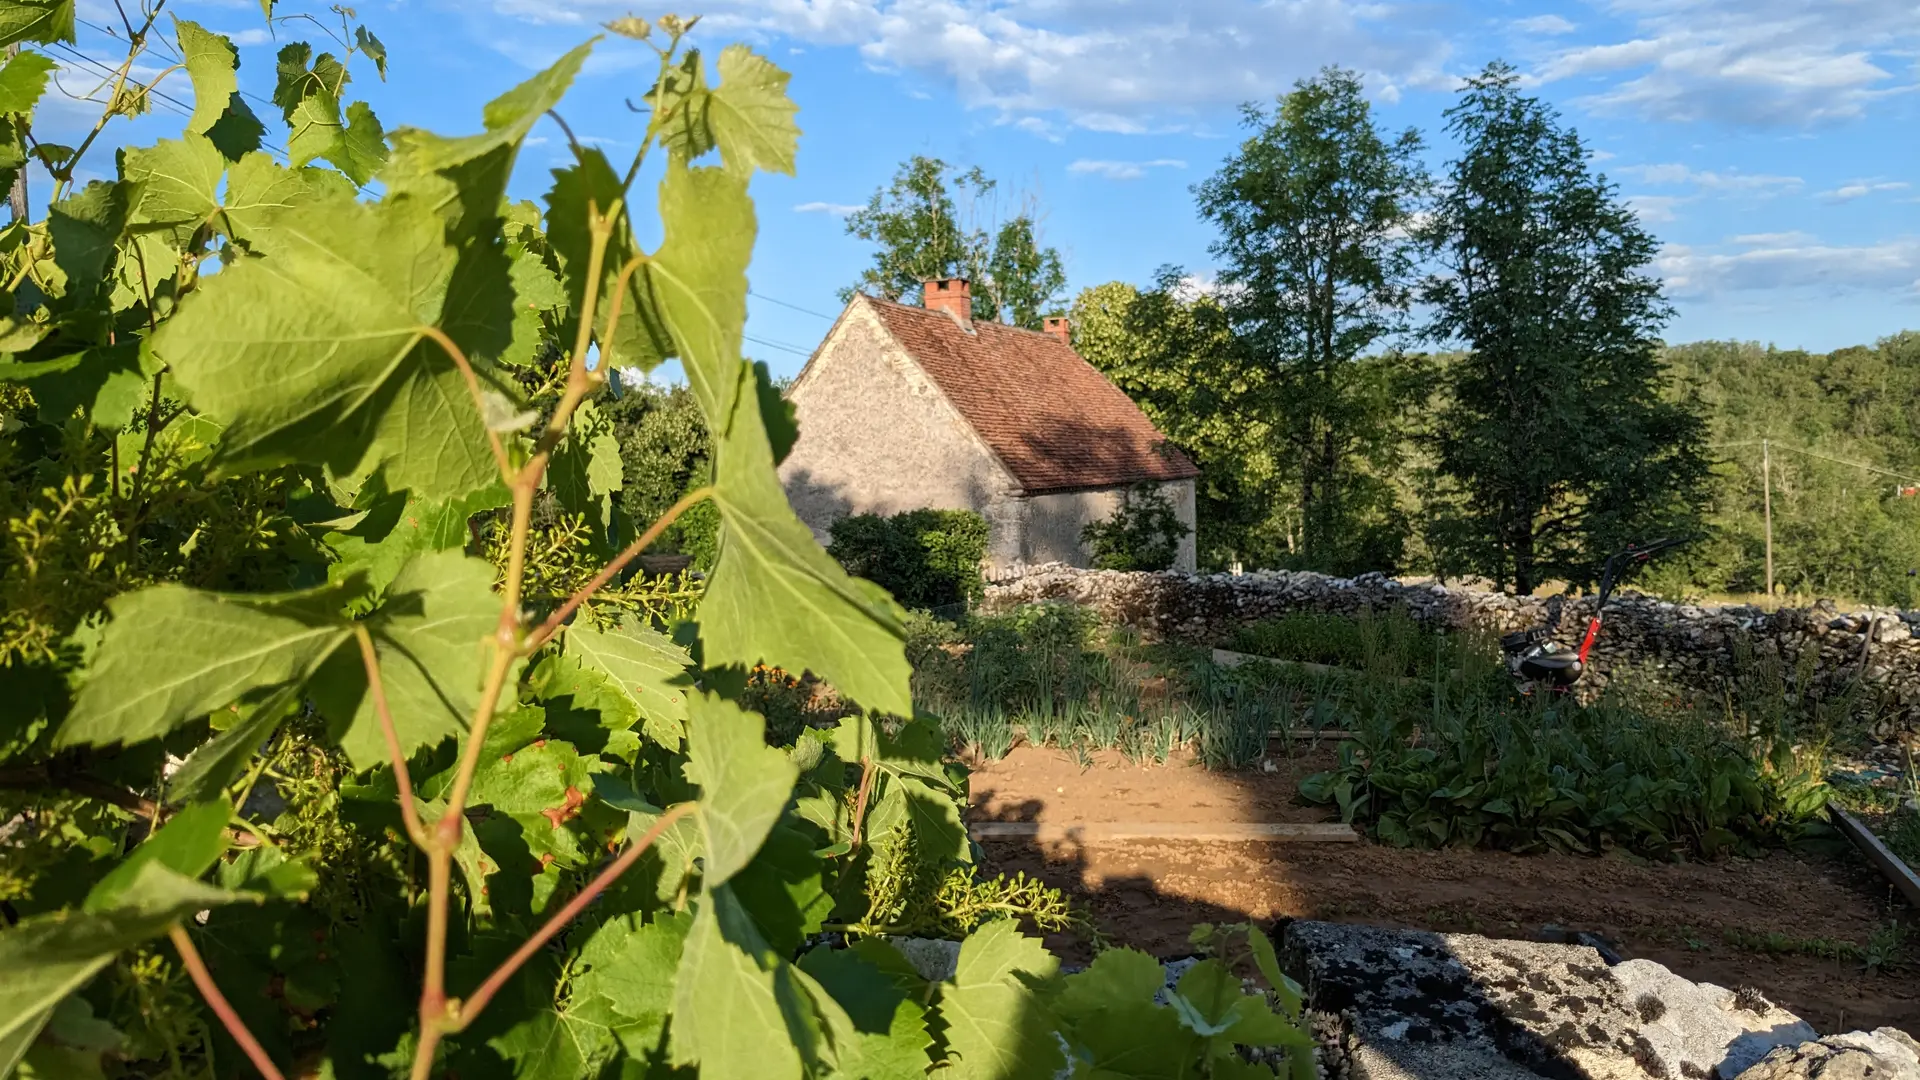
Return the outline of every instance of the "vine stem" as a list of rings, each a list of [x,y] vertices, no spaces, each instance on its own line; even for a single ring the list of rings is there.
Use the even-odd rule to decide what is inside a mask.
[[[522,652],[530,654],[550,640],[565,622],[579,607],[657,539],[685,510],[714,494],[712,487],[702,487],[689,492],[676,502],[652,525],[544,621],[541,627],[527,639]]]
[[[197,988],[231,1036],[246,1054],[258,1072],[268,1080],[284,1080],[284,1077],[215,984],[199,953],[184,928],[176,923],[169,930],[170,939]]]
[[[364,624],[356,624],[355,631],[368,680],[370,694],[390,756],[395,775],[403,820],[409,837],[417,845],[424,847],[429,843],[428,835],[418,815],[410,775],[385,692],[376,649],[369,632]]]
[[[493,638],[492,660],[466,738],[466,745],[448,796],[447,808],[422,846],[429,859],[429,887],[425,970],[419,1007],[421,1032],[412,1068],[412,1080],[428,1080],[439,1041],[451,1030],[457,1030],[454,1008],[444,992],[452,860],[463,834],[465,808],[487,732],[515,660],[521,655],[521,599],[533,501],[551,454],[564,435],[571,416],[593,385],[585,364],[600,290],[594,286],[585,292],[566,390],[524,467],[506,475],[513,497],[509,552],[500,615]],[[590,245],[586,281],[598,283],[619,207],[616,202],[612,217],[589,208]],[[422,328],[422,333],[437,339],[461,365],[465,357],[438,328]],[[470,386],[485,417],[475,378]]]
[[[472,1022],[510,978],[543,947],[632,866],[671,825],[697,808],[697,803],[688,802],[669,807],[657,821],[614,862],[599,874],[592,883],[553,916],[507,960],[489,976],[465,1003],[456,1006],[456,1031]]]
[[[145,37],[152,29],[167,0],[159,0],[147,14],[145,22],[138,32],[130,33],[129,54],[113,78],[113,87],[106,107],[92,129],[73,153],[63,164],[59,175],[55,176],[55,185],[51,202],[59,202],[63,192],[71,186],[71,178],[78,163],[117,112],[117,107],[134,63],[145,47]]]

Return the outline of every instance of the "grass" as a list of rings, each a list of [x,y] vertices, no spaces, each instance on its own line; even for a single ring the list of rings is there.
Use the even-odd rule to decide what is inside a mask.
[[[1383,677],[1428,679],[1461,669],[1483,651],[1473,635],[1442,632],[1419,624],[1403,611],[1394,609],[1381,613],[1364,608],[1354,616],[1316,613],[1294,613],[1253,623],[1242,628],[1226,643],[1228,648],[1251,655],[1331,666]]]

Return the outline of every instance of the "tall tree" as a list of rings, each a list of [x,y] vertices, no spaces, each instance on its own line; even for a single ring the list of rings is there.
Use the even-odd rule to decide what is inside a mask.
[[[1285,95],[1271,113],[1249,104],[1242,113],[1253,134],[1196,193],[1201,213],[1222,231],[1211,250],[1222,261],[1221,294],[1236,334],[1252,360],[1272,375],[1263,384],[1269,421],[1297,478],[1304,561],[1323,569],[1358,570],[1389,555],[1377,541],[1405,534],[1391,512],[1391,491],[1361,459],[1377,463],[1397,445],[1394,365],[1357,362],[1403,328],[1416,268],[1411,224],[1427,182],[1418,160],[1422,141],[1412,129],[1388,138],[1378,130],[1356,73],[1330,67]],[[1373,536],[1360,524],[1371,519],[1385,534]]]
[[[924,280],[962,276],[974,284],[974,316],[1037,330],[1066,287],[1063,263],[1057,250],[1040,244],[1034,199],[1024,198],[1019,213],[998,221],[995,182],[977,167],[961,171],[938,159],[917,155],[904,162],[887,187],[875,191],[865,207],[848,216],[846,232],[875,245],[873,261],[854,284],[840,291],[843,302],[860,291],[918,305]]]
[[[1070,310],[1075,349],[1133,399],[1166,437],[1201,468],[1197,489],[1197,546],[1201,563],[1219,567],[1240,559],[1264,565],[1284,556],[1284,541],[1275,542],[1286,524],[1274,520],[1274,507],[1292,502],[1288,479],[1274,465],[1267,419],[1260,411],[1243,411],[1259,399],[1264,373],[1247,366],[1219,301],[1182,286],[1182,273],[1177,268],[1162,268],[1155,286],[1144,291],[1124,282],[1111,282],[1081,290]]]
[[[1544,102],[1520,92],[1516,70],[1498,61],[1469,81],[1447,116],[1447,130],[1462,143],[1428,229],[1440,269],[1421,290],[1433,314],[1429,335],[1469,350],[1449,364],[1435,434],[1436,468],[1444,486],[1433,501],[1432,542],[1442,570],[1482,574],[1524,592],[1551,578],[1590,583],[1606,551],[1651,532],[1688,528],[1697,521],[1709,465],[1698,407],[1662,394],[1669,378],[1657,336],[1672,312],[1649,268],[1658,246],[1606,179],[1591,172],[1585,144]]]

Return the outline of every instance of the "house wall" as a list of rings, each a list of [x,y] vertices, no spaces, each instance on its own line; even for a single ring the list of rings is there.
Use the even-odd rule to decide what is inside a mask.
[[[1026,519],[1016,484],[925,374],[888,335],[870,309],[856,301],[788,392],[797,412],[799,437],[779,471],[791,505],[822,543],[829,541],[832,525],[845,516],[864,513],[889,515],[917,508],[970,509],[983,513],[990,525],[989,563],[1000,568],[1019,561]]]
[[[1084,568],[1091,564],[1091,553],[1079,537],[1086,525],[1111,517],[1121,506],[1126,486],[1116,486],[1038,495],[1023,500],[1026,520],[1020,559],[1028,565],[1056,562]],[[1177,551],[1174,569],[1192,572],[1197,564],[1194,531],[1196,520],[1196,499],[1193,479],[1159,483],[1160,491],[1169,498],[1187,532]]]

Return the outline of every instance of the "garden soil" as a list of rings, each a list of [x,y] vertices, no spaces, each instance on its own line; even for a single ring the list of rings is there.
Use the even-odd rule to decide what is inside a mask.
[[[1309,918],[1533,939],[1586,930],[1605,937],[1623,957],[1653,959],[1686,978],[1733,988],[1754,987],[1827,1033],[1890,1025],[1920,1036],[1920,920],[1850,848],[1688,864],[1656,864],[1621,856],[1514,855],[1488,851],[1415,852],[1369,843],[1265,843],[1119,842],[1090,844],[989,841],[983,844],[991,870],[1037,875],[1081,901],[1110,939],[1163,956],[1186,955],[1188,929],[1197,922]],[[1022,746],[997,762],[972,762],[970,819],[1053,823],[1326,821],[1327,811],[1296,805],[1297,780],[1332,763],[1331,747],[1276,745],[1271,770],[1210,772],[1186,757],[1144,767],[1111,752],[1084,759],[1063,751]],[[1858,960],[1821,955],[1827,942],[1867,943],[1874,932],[1896,918],[1910,930],[1899,963],[1869,974]],[[1070,958],[1084,958],[1085,944],[1066,937],[1050,943]]]

